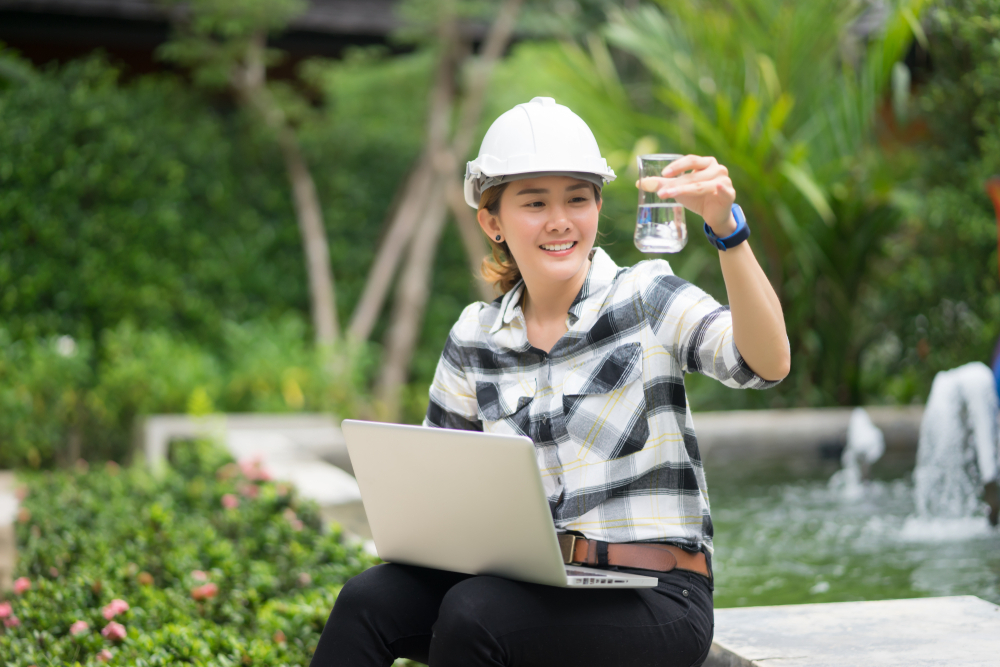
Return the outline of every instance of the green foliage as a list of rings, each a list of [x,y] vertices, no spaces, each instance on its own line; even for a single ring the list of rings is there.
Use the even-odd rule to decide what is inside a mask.
[[[935,372],[976,360],[989,363],[1000,329],[1000,288],[998,284],[997,225],[994,210],[983,188],[987,178],[1000,172],[1000,2],[994,0],[961,0],[940,3],[931,13],[928,34],[933,71],[915,102],[914,127],[926,127],[926,139],[898,157],[912,161],[916,174],[902,202],[907,212],[905,224],[886,244],[887,260],[880,266],[880,283],[866,295],[865,306],[871,314],[873,346],[863,365],[865,387],[875,399],[902,402],[925,399]]]
[[[84,415],[85,388],[92,381],[90,345],[79,345],[68,336],[14,341],[6,330],[0,328],[0,469],[19,463],[36,467],[53,464],[57,452],[62,451],[67,440],[74,432],[78,438]]]
[[[8,667],[65,664],[97,664],[96,653],[106,648],[114,654],[112,664],[171,665],[307,665],[339,589],[347,579],[377,561],[354,546],[345,545],[338,531],[323,532],[315,505],[299,500],[288,485],[255,481],[218,450],[202,443],[178,450],[177,467],[159,481],[140,469],[120,469],[112,464],[102,470],[24,475],[28,493],[22,507],[28,512],[17,525],[19,560],[16,575],[30,578],[32,589],[8,599],[21,626],[0,630],[0,656]],[[127,637],[118,643],[100,636],[107,623],[101,610],[114,599],[126,600],[130,608],[113,619],[126,628]],[[75,637],[69,633],[70,625],[82,619],[90,627]],[[198,588],[210,583],[218,587],[215,595],[199,593]],[[223,497],[239,499],[237,508],[223,508]]]
[[[182,336],[165,330],[138,330],[128,320],[104,332],[97,350],[85,342],[79,344],[69,337],[12,341],[9,334],[0,327],[0,467],[27,465],[35,468],[70,462],[70,455],[95,459],[127,460],[136,418],[157,413],[266,412],[326,412],[349,416],[361,413],[366,400],[365,384],[373,357],[363,346],[341,355],[341,350],[321,352],[311,345],[302,317],[288,316],[276,322],[223,323],[222,345],[216,351],[194,344]]]
[[[280,161],[268,142],[262,142],[238,115],[213,113],[203,99],[187,91],[178,81],[147,77],[125,87],[118,84],[116,71],[99,58],[90,58],[38,73],[27,82],[0,91],[0,238],[0,319],[15,339],[66,334],[80,340],[98,341],[105,329],[129,318],[147,328],[183,330],[196,341],[210,343],[222,335],[222,321],[279,316],[289,310],[306,311],[308,301],[297,231]]]
[[[0,316],[12,342],[72,335],[95,374],[110,368],[103,356],[125,347],[119,327],[128,320],[135,335],[183,341],[180,366],[150,361],[141,372],[161,373],[181,384],[171,389],[155,378],[145,381],[160,388],[139,391],[142,399],[105,382],[95,410],[101,424],[116,424],[114,434],[88,439],[93,453],[121,457],[129,425],[126,418],[157,404],[156,411],[185,410],[194,387],[209,382],[222,368],[256,364],[259,357],[227,350],[231,321],[258,328],[260,345],[268,327],[277,328],[290,311],[306,318],[308,300],[302,250],[283,167],[272,142],[240,113],[185,89],[179,81],[150,76],[122,85],[115,70],[98,57],[31,74],[31,81],[0,89],[0,219]],[[380,51],[358,51],[338,63],[308,62],[305,79],[321,94],[322,112],[305,116],[298,130],[323,203],[342,321],[346,319],[361,293],[393,196],[421,149],[426,97],[432,62],[427,52],[393,58]],[[457,233],[447,229],[436,269],[435,298],[425,323],[414,376],[414,393],[425,397],[436,359],[458,311],[475,297]],[[219,379],[219,396],[209,391],[216,409],[278,409],[285,402],[280,392],[263,397]],[[43,466],[54,462],[49,444],[34,443],[51,453],[41,456]],[[199,367],[204,380],[183,379]],[[307,410],[316,405],[303,384]],[[13,459],[23,462],[28,443]],[[359,369],[372,357],[365,352]],[[0,457],[13,449],[0,446]],[[65,436],[64,420],[56,430]]]
[[[307,9],[305,0],[192,0],[163,0],[164,4],[184,7],[186,18],[175,23],[175,36],[159,48],[159,55],[165,59],[189,68],[196,83],[214,88],[224,88],[230,85],[234,65],[245,57],[250,41],[270,32],[286,28],[290,21]],[[272,49],[265,54],[266,64],[275,64],[283,57],[279,51]]]

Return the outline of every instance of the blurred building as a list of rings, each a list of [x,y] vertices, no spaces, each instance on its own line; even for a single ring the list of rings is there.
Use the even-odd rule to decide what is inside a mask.
[[[128,74],[138,74],[167,68],[155,56],[155,50],[168,38],[170,14],[164,4],[155,0],[0,0],[0,42],[16,49],[36,64],[74,59],[100,48],[124,67]],[[286,50],[294,61],[310,56],[339,57],[347,47],[387,43],[389,34],[400,25],[393,8],[400,0],[309,0],[309,9],[291,24],[290,29],[272,40],[273,46]]]

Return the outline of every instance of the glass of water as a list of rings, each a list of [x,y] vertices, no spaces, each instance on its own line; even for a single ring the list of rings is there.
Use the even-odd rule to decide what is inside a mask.
[[[660,187],[663,170],[672,162],[682,157],[678,154],[651,154],[638,156],[639,186],[637,221],[633,242],[640,251],[648,253],[675,253],[683,249],[687,241],[684,206],[672,198],[660,198],[656,192]]]

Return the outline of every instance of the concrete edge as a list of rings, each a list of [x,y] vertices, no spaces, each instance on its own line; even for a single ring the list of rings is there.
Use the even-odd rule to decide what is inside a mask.
[[[17,559],[15,525],[14,525],[18,503],[15,493],[16,480],[13,471],[0,471],[0,505],[12,506],[13,510],[9,516],[0,517],[0,592],[11,590],[13,583],[13,575]]]
[[[728,649],[718,642],[713,642],[708,656],[701,667],[757,667],[757,663],[742,657]]]

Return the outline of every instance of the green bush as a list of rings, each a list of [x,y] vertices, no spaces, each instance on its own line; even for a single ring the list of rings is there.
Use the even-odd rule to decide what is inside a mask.
[[[925,400],[935,373],[972,361],[989,362],[1000,331],[1000,286],[998,282],[997,227],[994,210],[983,188],[987,177],[1000,174],[1000,7],[1000,0],[957,0],[939,3],[930,13],[928,36],[933,69],[914,102],[911,130],[924,128],[925,138],[907,151],[898,151],[895,160],[912,163],[915,174],[900,198],[908,212],[904,227],[888,241],[879,277],[861,305],[869,314],[869,336],[875,342],[862,360],[862,379],[868,400],[906,403]]]
[[[307,301],[302,256],[285,178],[276,150],[236,113],[213,113],[206,101],[173,79],[146,77],[121,86],[116,70],[99,58],[93,57],[37,72],[0,92],[0,237],[0,318],[15,339],[54,335],[94,341],[125,318],[142,323],[143,328],[185,330],[198,341],[212,342],[225,321],[278,316],[292,308],[306,313]]]
[[[0,467],[27,466],[35,468],[71,463],[77,458],[127,460],[137,417],[155,413],[266,412],[327,412],[345,416],[360,414],[366,401],[365,386],[373,356],[368,348],[360,347],[347,354],[327,354],[317,350],[308,339],[307,327],[300,317],[289,315],[275,322],[221,323],[222,339],[218,352],[194,344],[179,334],[163,330],[140,331],[127,320],[104,332],[97,349],[68,337],[12,341],[10,334],[0,327]]]
[[[85,392],[91,381],[91,346],[84,344],[80,345],[67,336],[14,341],[6,330],[0,327],[0,469],[19,463],[36,467],[53,464],[56,453],[65,450],[68,439],[75,438],[79,441],[84,412]]]
[[[190,89],[183,81],[162,75],[139,77],[123,84],[116,69],[98,56],[36,71],[0,49],[0,248],[0,319],[13,342],[68,335],[97,349],[90,360],[95,371],[115,345],[128,347],[120,327],[131,321],[136,332],[158,332],[184,341],[183,369],[166,369],[180,385],[159,387],[160,405],[185,406],[194,376],[181,376],[200,367],[206,381],[213,373],[207,356],[222,360],[233,332],[226,322],[258,322],[261,334],[268,327],[280,329],[288,312],[309,321],[306,273],[286,173],[272,137],[226,99],[211,98]],[[303,69],[320,105],[299,118],[299,136],[317,185],[327,230],[341,322],[346,322],[361,293],[380,238],[386,213],[423,144],[426,98],[433,62],[428,52],[394,58],[377,51],[360,51],[340,62],[312,61]],[[434,299],[427,313],[413,371],[416,402],[411,419],[419,418],[426,404],[426,390],[448,331],[462,308],[476,297],[456,230],[447,228],[435,268]],[[272,400],[244,382],[221,381],[219,403],[245,409],[275,409]],[[387,317],[375,329],[373,341],[382,338]],[[235,354],[225,362],[234,367],[243,357]],[[246,354],[247,369],[260,359]]]
[[[16,575],[30,581],[31,589],[7,597],[18,624],[0,625],[0,664],[10,667],[74,664],[96,665],[99,651],[111,650],[113,665],[307,665],[338,591],[347,579],[377,561],[357,547],[345,544],[337,530],[323,533],[316,507],[299,499],[288,485],[259,480],[256,469],[237,466],[221,452],[200,442],[176,449],[175,467],[159,480],[138,469],[120,469],[114,464],[91,471],[25,474],[20,479],[27,491],[17,529],[19,560]],[[126,601],[130,609],[112,618],[126,628],[126,638],[118,643],[100,635],[109,622],[102,610],[115,599]],[[90,626],[74,637],[69,628],[81,620]],[[238,506],[227,510],[222,503],[236,500]]]

